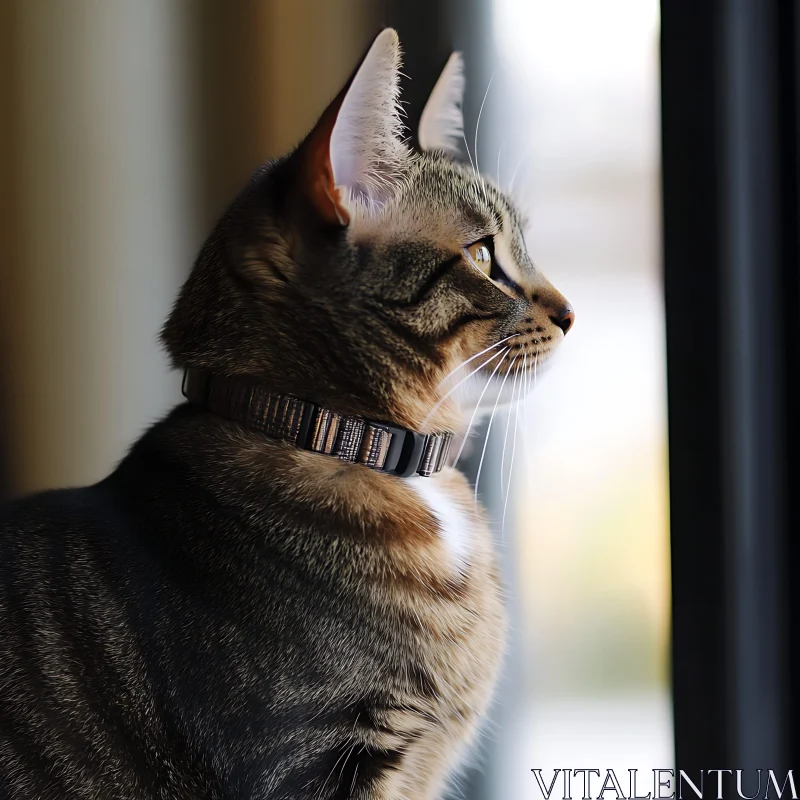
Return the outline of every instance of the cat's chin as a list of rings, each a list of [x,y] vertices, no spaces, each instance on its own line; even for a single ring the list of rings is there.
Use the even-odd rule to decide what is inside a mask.
[[[548,357],[541,363],[537,364],[535,372],[530,369],[515,376],[513,373],[506,376],[495,375],[488,379],[479,374],[466,382],[458,395],[458,402],[467,419],[475,412],[476,418],[497,411],[504,411],[529,398],[540,378],[549,371],[553,357]]]

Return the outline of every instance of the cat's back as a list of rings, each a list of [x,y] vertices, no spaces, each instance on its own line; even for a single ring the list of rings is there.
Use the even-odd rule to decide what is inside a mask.
[[[80,530],[100,524],[108,524],[109,499],[102,484],[85,487],[44,491],[5,501],[0,504],[0,546],[14,548],[23,544],[26,536],[32,536],[39,540],[60,536],[73,527]]]
[[[218,797],[216,784],[203,760],[191,755],[154,682],[153,662],[158,656],[151,645],[159,631],[159,612],[167,601],[158,598],[167,582],[158,548],[149,546],[163,533],[151,520],[168,506],[179,507],[181,498],[191,501],[188,490],[174,498],[181,478],[175,477],[160,508],[155,502],[160,460],[146,444],[107,479],[90,487],[42,492],[0,505],[0,798],[91,797]]]
[[[47,491],[23,497],[0,504],[0,608],[8,615],[24,586],[33,592],[42,593],[65,588],[59,580],[79,551],[85,551],[88,544],[102,533],[106,534],[123,527],[123,519],[119,510],[114,508],[103,484],[88,487]]]
[[[97,590],[99,582],[114,584],[120,592],[124,591],[124,574],[134,572],[137,566],[132,561],[137,523],[129,503],[125,503],[108,479],[92,486],[41,492],[0,504],[0,620],[13,623],[24,610],[32,611],[36,600],[39,614],[73,601],[77,595]],[[31,613],[25,624],[34,627],[40,618]]]
[[[0,505],[0,639],[4,651],[0,664],[0,797],[76,796],[95,785],[90,769],[84,769],[75,746],[84,730],[99,741],[104,737],[96,720],[85,711],[102,696],[90,687],[100,683],[87,675],[87,664],[98,663],[87,656],[102,638],[100,631],[113,613],[113,605],[96,616],[107,596],[98,587],[97,553],[94,544],[114,526],[105,489],[97,487],[42,492]],[[55,766],[60,762],[72,765],[58,778]],[[99,621],[93,636],[88,637],[93,616]]]

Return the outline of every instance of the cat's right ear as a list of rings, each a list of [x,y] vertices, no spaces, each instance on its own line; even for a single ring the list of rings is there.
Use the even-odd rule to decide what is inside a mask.
[[[367,208],[378,207],[386,201],[400,177],[410,153],[400,137],[402,129],[398,99],[401,50],[396,31],[387,28],[378,35],[359,66],[346,85],[325,111],[317,124],[296,152],[301,164],[303,188],[308,199],[322,220],[332,225],[348,225],[354,203]]]
[[[464,66],[461,53],[455,51],[448,60],[429,97],[421,116],[418,131],[418,140],[422,150],[440,152],[452,158],[458,157],[460,144],[464,134],[464,128],[462,106],[465,87]]]

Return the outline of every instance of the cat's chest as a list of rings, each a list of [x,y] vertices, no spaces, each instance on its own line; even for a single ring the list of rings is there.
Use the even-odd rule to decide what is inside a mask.
[[[417,476],[405,480],[424,509],[432,515],[437,524],[437,536],[451,566],[459,571],[465,570],[476,554],[476,547],[482,524],[478,519],[473,505],[470,501],[464,488],[456,486],[439,476],[429,478]]]

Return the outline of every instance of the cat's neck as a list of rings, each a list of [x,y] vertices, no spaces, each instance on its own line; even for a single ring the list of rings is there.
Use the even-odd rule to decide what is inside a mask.
[[[184,375],[183,393],[189,401],[225,418],[272,438],[289,443],[300,449],[333,456],[342,461],[361,464],[368,468],[401,477],[416,475],[428,477],[440,471],[445,466],[453,434],[446,431],[425,434],[399,426],[357,415],[348,414],[287,394],[276,392],[257,379],[247,375],[225,376],[190,368]]]

